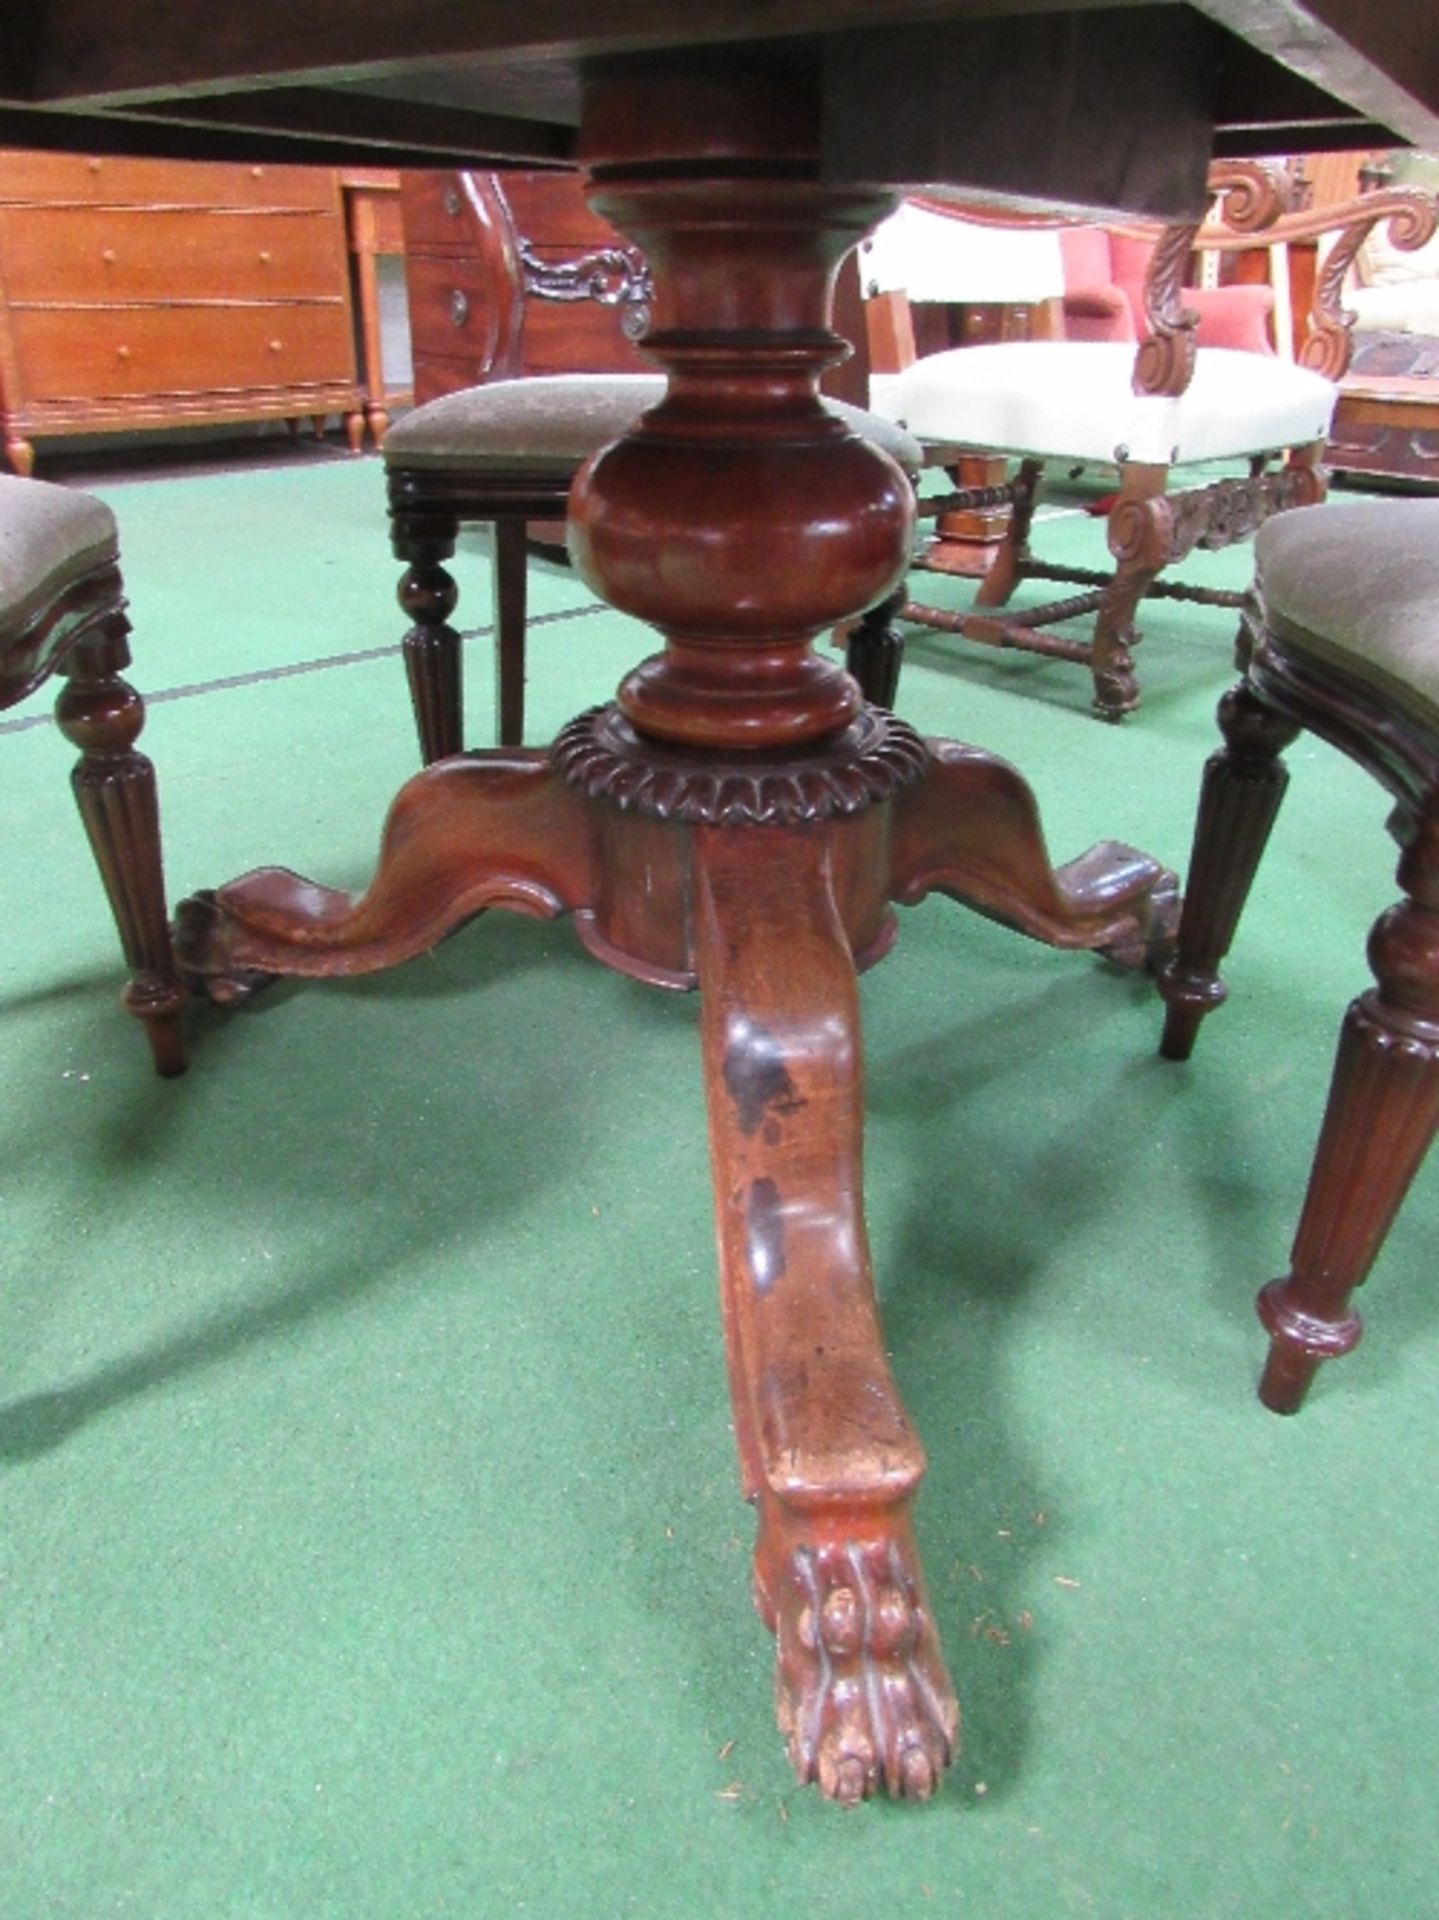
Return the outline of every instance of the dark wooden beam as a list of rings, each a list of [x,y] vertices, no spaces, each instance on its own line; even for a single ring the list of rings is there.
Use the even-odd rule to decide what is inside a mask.
[[[1323,92],[1355,109],[1355,119],[1367,120],[1418,146],[1439,147],[1439,25],[1433,0],[1191,0],[1194,6],[1279,66],[1303,77]]]
[[[397,75],[428,63],[491,62],[508,54],[573,62],[584,56],[644,48],[768,39],[873,24],[882,19],[921,21],[981,13],[1031,13],[1052,7],[1055,0],[703,0],[594,0],[582,9],[572,0],[252,0],[203,7],[194,0],[144,0],[143,5],[118,5],[115,0],[26,0],[27,32],[15,41],[24,58],[8,76],[0,69],[0,97],[37,104],[114,105],[151,98],[298,81],[340,81]],[[1077,8],[1116,4],[1116,0],[1066,0]],[[1118,0],[1141,9],[1151,0]]]
[[[514,152],[490,154],[477,146],[424,148],[353,139],[319,139],[307,134],[204,126],[152,116],[61,112],[0,106],[0,146],[48,151],[76,151],[107,156],[356,166],[397,165],[432,168],[506,166],[514,163]],[[549,156],[525,158],[526,167],[558,164]]]
[[[206,96],[163,106],[135,106],[130,113],[200,128],[285,135],[354,146],[361,144],[395,153],[400,164],[406,151],[560,163],[571,159],[575,134],[567,127],[338,88],[286,87],[254,92]]]

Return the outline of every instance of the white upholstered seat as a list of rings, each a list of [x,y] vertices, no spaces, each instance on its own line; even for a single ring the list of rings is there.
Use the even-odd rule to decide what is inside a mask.
[[[1168,465],[1242,456],[1325,439],[1338,388],[1320,375],[1278,359],[1220,347],[1199,349],[1190,386],[1180,397],[1139,396],[1132,391],[1135,349],[1126,343],[1028,341],[958,349],[923,358],[900,374],[876,377],[871,396],[873,409],[906,426],[922,443],[990,449],[1023,455],[1115,464],[1128,460]]]

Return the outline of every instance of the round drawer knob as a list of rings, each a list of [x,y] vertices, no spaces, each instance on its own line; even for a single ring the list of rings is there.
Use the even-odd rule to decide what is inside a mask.
[[[117,257],[114,249],[108,247],[102,250],[102,261],[106,264],[114,264]]]
[[[283,350],[283,341],[277,337],[269,341],[269,350],[273,353],[277,353]]]
[[[97,158],[91,158],[88,162],[88,169],[91,174],[97,174],[102,170],[103,162]]]
[[[451,322],[457,329],[467,325],[470,313],[469,297],[461,290],[455,289],[450,293],[448,310]]]
[[[118,346],[116,351],[118,360],[127,361],[130,357],[130,349],[127,345],[123,345]]]
[[[271,261],[273,256],[271,250],[267,249],[261,249],[258,256],[259,260],[261,264],[268,265]]]
[[[252,165],[249,171],[252,178],[259,179],[263,177],[265,172],[263,165]]]

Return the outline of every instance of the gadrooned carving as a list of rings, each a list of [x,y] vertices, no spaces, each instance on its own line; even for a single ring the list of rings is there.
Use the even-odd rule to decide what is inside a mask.
[[[868,707],[837,739],[783,756],[757,756],[751,765],[742,754],[700,756],[640,736],[612,703],[581,714],[561,731],[552,748],[553,761],[565,780],[590,799],[603,799],[624,811],[644,813],[661,820],[700,825],[792,825],[858,814],[919,779],[928,763],[928,750],[915,730],[883,709]]]

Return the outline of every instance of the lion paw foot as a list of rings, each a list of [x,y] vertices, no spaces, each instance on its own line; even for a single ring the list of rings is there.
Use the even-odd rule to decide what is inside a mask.
[[[889,1538],[867,1543],[802,1544],[794,1549],[774,1599],[778,1642],[776,1680],[777,1714],[798,1777],[843,1804],[855,1804],[884,1786],[893,1798],[926,1799],[934,1792],[953,1753],[958,1711],[917,1573],[898,1542]]]

